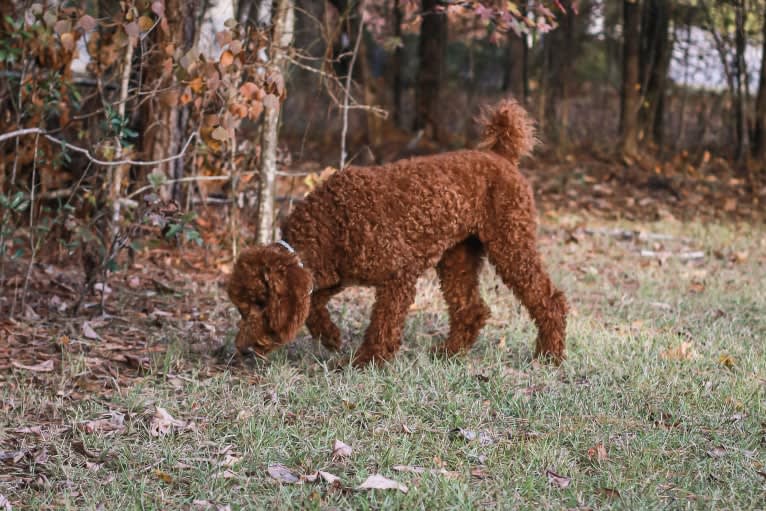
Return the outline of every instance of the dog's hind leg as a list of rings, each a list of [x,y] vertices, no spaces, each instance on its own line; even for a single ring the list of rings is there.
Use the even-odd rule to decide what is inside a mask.
[[[312,336],[328,349],[336,352],[342,345],[341,333],[337,326],[333,322],[327,309],[327,304],[331,298],[341,290],[340,286],[317,291],[312,294],[310,311],[306,323],[308,329]]]
[[[481,329],[490,315],[490,310],[480,296],[479,287],[479,273],[483,262],[484,248],[477,238],[469,238],[446,251],[436,267],[443,294],[448,306],[450,326],[448,338],[443,345],[435,347],[435,351],[441,351],[449,355],[468,351],[475,342]]]
[[[493,264],[504,282],[524,305],[538,328],[535,357],[549,358],[559,364],[565,357],[565,339],[567,304],[564,294],[554,286],[544,268],[537,247],[535,213],[531,191],[528,187],[520,188],[518,183],[508,183],[508,188],[502,187],[493,198],[485,225],[480,227],[480,236],[487,251],[489,261]]]
[[[355,366],[360,367],[372,362],[381,362],[391,359],[399,349],[405,319],[416,293],[416,278],[408,278],[389,282],[385,285],[376,288],[376,300],[373,308],[370,325],[365,333],[364,340],[352,362]]]

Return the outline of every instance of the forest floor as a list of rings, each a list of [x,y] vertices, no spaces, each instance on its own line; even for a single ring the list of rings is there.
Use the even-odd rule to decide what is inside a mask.
[[[541,197],[540,247],[552,275],[571,301],[567,362],[558,368],[532,361],[535,326],[489,267],[483,272],[482,291],[494,314],[473,350],[463,358],[444,360],[429,356],[429,348],[447,335],[448,319],[433,271],[422,277],[398,358],[385,368],[333,371],[338,355],[324,351],[302,332],[296,342],[264,361],[244,361],[233,355],[232,342],[238,314],[225,297],[223,283],[232,263],[220,250],[157,248],[141,252],[132,265],[112,275],[106,316],[97,315],[94,296],[78,317],[67,311],[80,278],[78,268],[43,263],[32,268],[32,298],[15,318],[0,321],[0,510],[12,509],[533,509],[762,508],[766,493],[766,229],[744,199],[722,210],[734,215],[687,218],[685,203],[646,194],[631,201],[613,181],[574,172],[535,179],[537,188],[555,186]],[[359,344],[373,298],[370,290],[347,289],[330,306],[348,341],[346,352]],[[671,182],[680,194],[701,194],[701,208],[709,200],[701,191]],[[601,193],[569,193],[573,182],[586,190],[602,184]],[[2,290],[7,299],[20,286],[9,278]],[[601,209],[610,200],[626,201],[623,209]],[[364,482],[394,489],[363,490]]]

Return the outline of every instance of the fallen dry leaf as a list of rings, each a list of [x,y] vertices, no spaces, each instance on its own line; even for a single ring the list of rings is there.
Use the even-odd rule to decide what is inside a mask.
[[[343,458],[347,458],[351,456],[352,452],[352,448],[348,445],[341,441],[336,439],[333,444],[332,456],[334,459]]]
[[[197,499],[192,502],[192,508],[196,510],[206,511],[210,510],[221,511],[231,511],[231,505],[225,505],[217,504],[208,500]]]
[[[222,467],[228,468],[232,467],[241,461],[242,457],[237,456],[227,453],[224,457],[222,461],[220,461],[218,465]]]
[[[86,460],[86,464],[85,462],[86,468],[90,471],[95,472],[99,471],[102,468],[103,464],[101,463],[97,463],[89,461]]]
[[[214,480],[215,479],[233,479],[238,477],[237,473],[229,469],[226,469],[213,475]]]
[[[26,365],[16,361],[12,362],[13,367],[30,371],[35,372],[52,372],[54,369],[54,361],[52,359],[33,365]]]
[[[478,438],[480,445],[485,446],[490,445],[494,443],[494,439],[492,435],[488,432],[482,431],[477,432],[472,430],[468,430],[461,428],[456,428],[450,431],[450,433],[453,437],[460,438],[470,442]]]
[[[486,470],[486,467],[482,466],[479,466],[472,468],[470,472],[472,477],[478,479],[485,479],[489,476]]]
[[[589,459],[593,460],[594,459],[598,461],[605,461],[608,459],[608,455],[605,446],[600,443],[595,446],[588,449],[587,454]]]
[[[733,369],[735,367],[736,363],[735,364],[735,359],[729,355],[725,354],[719,356],[719,363],[725,367],[729,369]]]
[[[408,488],[406,485],[385,477],[379,474],[375,474],[370,476],[360,485],[355,489],[360,490],[367,490],[378,489],[383,490],[392,489],[401,491],[404,493],[408,493]]]
[[[83,423],[80,427],[87,433],[98,433],[121,432],[125,430],[124,419],[124,414],[117,412],[110,412],[101,418]]]
[[[176,419],[169,414],[163,407],[156,407],[156,410],[149,427],[149,431],[150,435],[156,437],[165,436],[173,431],[182,429],[186,427],[187,423],[184,421]]]
[[[312,483],[318,480],[323,480],[331,485],[340,482],[340,477],[334,475],[328,472],[323,471],[319,470],[311,474],[308,474],[301,476],[301,481],[311,482]]]
[[[694,358],[697,355],[693,348],[693,343],[689,341],[683,341],[680,345],[675,347],[664,350],[660,353],[660,358],[667,360],[686,360]]]
[[[546,475],[550,484],[557,487],[561,489],[565,489],[569,486],[571,482],[571,478],[560,475],[549,469],[546,471]]]
[[[621,496],[618,490],[612,488],[608,488],[604,487],[599,489],[598,493],[602,496],[609,499],[620,498]]]
[[[85,338],[93,340],[97,340],[101,338],[96,332],[88,321],[84,321],[82,327],[82,331]]]
[[[300,479],[287,467],[281,464],[277,464],[273,465],[270,465],[267,469],[269,476],[278,481],[282,483],[286,483],[290,484],[297,483]]]
[[[717,446],[712,449],[706,452],[711,458],[719,458],[723,457],[728,453],[727,449],[723,446]]]
[[[173,483],[173,476],[159,469],[155,469],[154,472],[155,476],[162,481],[166,483]]]

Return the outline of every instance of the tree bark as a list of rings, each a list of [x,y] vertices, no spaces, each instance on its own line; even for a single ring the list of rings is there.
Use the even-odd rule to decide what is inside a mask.
[[[735,109],[736,135],[737,139],[736,160],[740,163],[744,162],[747,158],[749,150],[748,147],[748,137],[746,109],[746,102],[748,93],[747,88],[747,71],[745,57],[746,44],[745,23],[746,19],[745,4],[745,0],[737,0],[735,6],[735,22],[736,28],[735,39],[736,53],[735,68],[736,86]]]
[[[404,63],[404,55],[402,25],[402,12],[400,6],[400,0],[394,0],[393,18],[394,26],[394,35],[398,42],[397,46],[394,51],[392,62],[392,70],[393,78],[392,82],[393,94],[393,121],[397,127],[402,127],[402,116],[401,107],[403,87],[402,74],[402,70]]]
[[[267,244],[273,242],[275,229],[274,220],[274,205],[276,169],[276,153],[278,141],[278,132],[280,108],[280,104],[265,106],[261,140],[261,155],[258,216],[259,224],[257,239],[260,244]],[[271,58],[268,72],[281,73],[284,77],[285,65],[284,55],[293,40],[294,8],[293,0],[278,0],[276,11],[269,18],[273,20],[274,27],[272,35]],[[259,21],[266,18],[267,14],[261,7],[265,4],[271,5],[270,0],[263,0],[259,9]]]
[[[756,159],[761,160],[766,159],[766,15],[762,24],[763,41],[759,85],[756,102],[756,117],[753,148],[753,154]]]
[[[568,99],[572,77],[573,63],[576,53],[575,20],[571,0],[562,0],[562,4],[566,10],[566,14],[559,16],[560,27],[555,30],[545,34],[543,42],[544,46],[544,64],[545,68],[544,81],[544,104],[541,108],[544,119],[543,128],[548,136],[550,141],[558,147],[565,147],[568,143],[567,131],[568,123]]]
[[[147,103],[142,112],[143,126],[141,138],[141,145],[145,159],[151,160],[161,160],[179,152],[187,132],[188,106],[181,107],[164,100],[161,94]],[[158,27],[152,34],[153,43],[158,48],[164,48],[169,44],[184,52],[190,50],[195,43],[198,0],[166,0],[165,5],[165,14],[168,26],[167,33]],[[173,74],[164,74],[163,67],[166,56],[163,51],[158,50],[149,55],[145,77],[156,79],[158,83],[151,84],[152,88],[163,90],[172,88],[175,82]],[[158,165],[157,170],[173,180],[184,176],[184,159],[182,158]],[[180,198],[180,188],[175,185],[168,189],[163,189],[161,193],[165,198]]]
[[[447,18],[445,12],[435,10],[440,0],[421,0],[422,20],[419,45],[419,69],[416,87],[416,101],[414,130],[424,130],[438,141],[442,141],[444,136],[440,124],[440,86],[445,72],[447,30]]]
[[[669,36],[670,21],[672,14],[672,6],[670,0],[647,0],[643,7],[641,34],[641,46],[639,62],[641,83],[644,92],[639,114],[640,131],[644,139],[649,140],[661,146],[663,135],[664,99],[666,91],[668,73],[672,51],[672,42]]]
[[[506,63],[503,84],[503,91],[509,92],[518,100],[523,103],[526,102],[528,95],[528,50],[525,34],[518,35],[509,32],[506,55]]]
[[[638,0],[623,0],[623,62],[622,85],[620,116],[620,133],[621,137],[620,144],[622,153],[627,156],[635,156],[638,151],[638,112],[640,104],[639,58],[640,50],[640,6]]]

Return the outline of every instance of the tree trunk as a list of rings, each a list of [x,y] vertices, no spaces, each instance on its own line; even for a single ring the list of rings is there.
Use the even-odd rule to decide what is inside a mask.
[[[672,52],[672,42],[669,37],[670,20],[672,15],[672,6],[670,0],[647,0],[644,6],[642,15],[641,46],[639,62],[640,68],[640,77],[644,92],[639,114],[640,134],[646,139],[661,145],[663,134],[664,99],[666,91],[667,78]]]
[[[151,160],[165,159],[179,152],[187,131],[188,107],[181,107],[168,101],[160,94],[147,103],[142,113],[143,125],[141,144],[145,158]],[[196,16],[198,0],[167,0],[165,4],[165,14],[168,26],[167,33],[159,28],[152,32],[152,39],[157,48],[164,48],[171,43],[176,49],[186,52],[194,45],[197,28],[196,24],[198,17]],[[176,81],[172,74],[164,74],[163,67],[166,56],[163,52],[157,51],[150,54],[147,59],[147,67],[144,76],[151,79],[156,78],[158,83],[150,85],[160,90],[172,89]],[[184,159],[180,158],[175,160],[158,165],[156,169],[170,178],[181,178],[184,173]],[[175,186],[161,191],[163,197],[179,199],[180,188]]]
[[[424,130],[438,141],[442,141],[444,136],[440,123],[440,117],[439,113],[441,108],[439,92],[445,69],[447,33],[447,18],[445,13],[435,9],[440,4],[439,0],[421,0],[422,20],[419,45],[419,69],[416,87],[415,130]]]
[[[393,94],[393,119],[395,126],[402,127],[402,116],[401,107],[403,87],[402,76],[402,70],[404,63],[404,44],[402,30],[402,12],[400,6],[400,0],[394,0],[394,8],[393,12],[394,22],[394,35],[398,42],[393,57],[392,62],[393,84],[392,82]]]
[[[759,160],[766,160],[766,16],[764,16],[763,26],[762,24],[763,42],[759,86],[757,95],[756,106],[756,117],[754,137],[753,150],[754,157]]]
[[[635,156],[638,151],[637,143],[638,139],[638,113],[640,102],[639,62],[640,46],[640,8],[638,0],[623,0],[623,70],[620,116],[621,152],[627,156]]]
[[[506,63],[503,81],[503,91],[509,92],[518,100],[523,103],[526,102],[528,94],[528,48],[526,42],[526,34],[517,35],[511,31],[508,37],[508,42],[506,46]]]
[[[736,82],[735,115],[737,144],[736,159],[739,163],[743,163],[746,159],[748,155],[748,136],[746,111],[747,89],[747,72],[745,58],[746,43],[745,24],[746,19],[745,4],[745,0],[737,0],[735,6],[735,20],[736,28],[735,41],[736,51],[735,72]]]
[[[544,35],[545,92],[545,103],[542,109],[545,121],[544,128],[551,142],[560,148],[568,144],[567,130],[568,122],[568,108],[567,99],[569,95],[570,84],[574,58],[576,54],[574,47],[576,43],[575,30],[575,18],[572,8],[572,0],[561,0],[566,12],[559,17],[560,27]]]
[[[276,169],[276,153],[278,141],[278,131],[280,108],[280,104],[265,106],[261,140],[261,155],[258,216],[259,226],[257,239],[260,244],[268,244],[274,240],[274,204]],[[269,12],[269,19],[273,19],[274,27],[272,36],[271,59],[268,73],[281,73],[284,77],[285,65],[284,55],[293,40],[294,6],[293,0],[278,0],[277,6],[272,18]],[[267,17],[265,5],[271,6],[271,0],[262,0],[258,13],[259,22]]]

